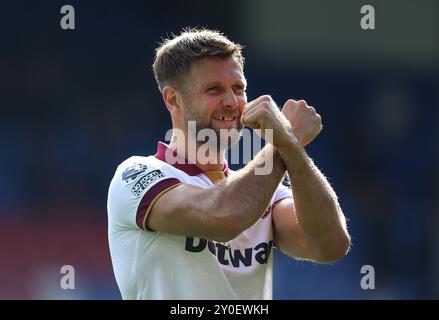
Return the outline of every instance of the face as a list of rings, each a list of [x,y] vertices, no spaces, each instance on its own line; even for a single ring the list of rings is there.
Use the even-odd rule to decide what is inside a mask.
[[[196,134],[203,129],[211,129],[215,132],[217,139],[217,146],[224,148],[229,147],[238,140],[242,129],[242,125],[240,119],[244,106],[247,102],[246,89],[246,80],[244,76],[242,68],[234,57],[223,59],[215,57],[211,57],[201,59],[193,64],[189,73],[184,79],[182,97],[183,119],[187,129],[188,121],[196,121]],[[225,139],[228,135],[231,138]]]

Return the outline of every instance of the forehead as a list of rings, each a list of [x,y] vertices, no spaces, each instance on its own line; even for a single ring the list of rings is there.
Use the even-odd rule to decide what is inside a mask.
[[[241,66],[237,60],[233,57],[223,59],[218,57],[205,57],[193,63],[187,78],[189,81],[189,85],[198,87],[210,82],[215,82],[234,83],[239,81],[245,83],[245,78]]]

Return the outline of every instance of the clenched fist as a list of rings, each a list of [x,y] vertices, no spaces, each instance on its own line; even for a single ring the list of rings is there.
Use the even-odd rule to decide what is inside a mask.
[[[254,129],[261,129],[259,133],[263,139],[267,140],[269,133],[265,130],[271,130],[273,141],[267,141],[277,147],[283,146],[292,141],[298,142],[293,132],[292,127],[287,119],[278,108],[276,104],[270,96],[264,95],[250,102],[246,105],[241,117],[242,124]]]
[[[315,139],[315,138],[320,132],[322,128],[322,121],[321,117],[312,106],[307,105],[306,101],[302,100],[297,101],[292,99],[287,100],[282,109],[282,113],[288,120],[292,128],[294,134],[298,140],[299,144],[303,147],[305,146]]]

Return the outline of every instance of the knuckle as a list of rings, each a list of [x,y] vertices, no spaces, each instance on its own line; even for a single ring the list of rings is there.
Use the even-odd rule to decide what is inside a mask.
[[[264,104],[262,108],[259,110],[259,114],[261,115],[265,115],[268,114],[268,107],[267,109],[268,105],[266,104]]]
[[[261,103],[261,108],[259,109],[266,111],[270,108],[270,103],[267,101],[265,101]]]
[[[255,117],[259,117],[262,113],[263,109],[260,108],[253,113],[253,114]]]
[[[307,106],[307,102],[306,101],[302,99],[302,100],[297,101],[297,102],[299,105],[299,106],[303,107]]]

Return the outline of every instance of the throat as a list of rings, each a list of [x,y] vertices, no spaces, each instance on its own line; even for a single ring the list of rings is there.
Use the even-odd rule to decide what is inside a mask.
[[[215,184],[223,180],[224,179],[226,179],[226,176],[224,172],[222,171],[207,171],[203,173],[209,178],[209,180],[214,184]]]

